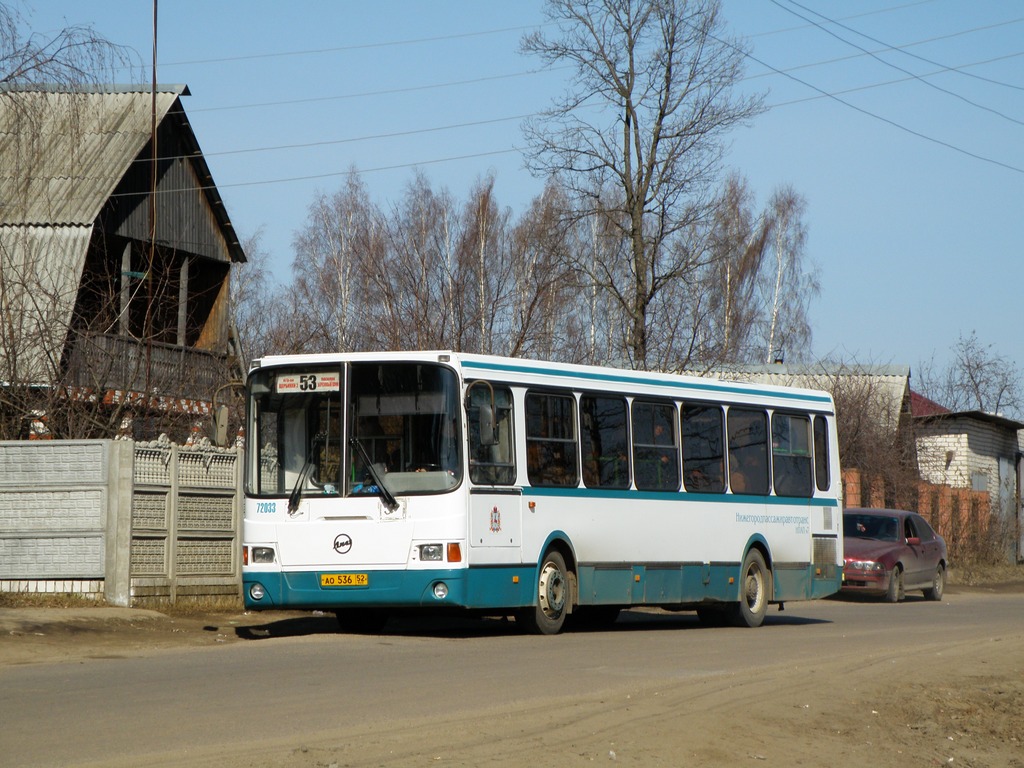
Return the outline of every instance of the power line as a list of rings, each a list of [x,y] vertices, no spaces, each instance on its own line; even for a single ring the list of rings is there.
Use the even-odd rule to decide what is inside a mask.
[[[805,64],[782,71],[748,54],[744,55],[775,74],[784,76],[816,92],[818,95],[771,105],[775,108],[821,98],[830,98],[842,104],[924,140],[943,146],[973,158],[1019,172],[1024,172],[1019,168],[995,159],[982,156],[911,129],[892,120],[856,106],[838,97],[846,93],[889,85],[900,80],[873,84],[836,92],[828,92],[792,75],[792,71],[817,65]],[[253,152],[263,152],[318,147],[385,139],[471,127],[525,119],[533,115],[516,115],[485,120],[452,124],[381,134],[318,141],[305,143],[237,149],[206,153],[208,157],[235,155]],[[265,103],[261,105],[241,105],[198,109],[197,112],[221,109],[237,109],[252,106],[273,106],[277,104],[293,104],[302,101],[320,101],[339,98],[352,98],[454,86],[537,74],[541,70],[530,70],[524,72],[384,91],[359,93],[333,97],[322,97],[315,99]],[[359,173],[371,173],[485,157],[509,154],[520,150],[509,148],[472,154],[362,169]],[[254,186],[345,176],[352,171],[332,172],[216,185],[224,188]],[[493,30],[484,32],[422,39],[428,41],[488,34],[504,30]],[[1023,18],[991,26],[1000,26],[1021,22]],[[417,41],[400,41],[393,43],[382,43],[376,45],[405,44]],[[807,26],[821,28],[820,24],[810,21]],[[909,5],[919,5],[933,0],[923,0]],[[953,36],[967,33],[975,30],[956,32]],[[800,18],[799,14],[783,7],[787,11]],[[908,73],[909,77],[920,79],[916,74]],[[861,49],[863,53],[855,56],[871,54]],[[169,193],[182,190],[162,190]],[[180,157],[160,159],[185,159]],[[352,46],[356,48],[376,46]],[[908,46],[922,43],[908,43]]]
[[[931,4],[937,0],[917,0],[916,2],[912,2],[901,5],[870,11],[843,17],[844,21],[851,20],[898,11],[917,6]],[[753,34],[749,37],[763,37],[787,33],[804,29],[811,25],[802,25]]]
[[[364,136],[330,140],[234,150],[227,150],[219,152],[205,153],[209,156],[220,156],[258,152],[319,147],[373,140],[394,138],[470,127],[474,127],[526,119],[535,115],[531,114],[512,116],[425,128]],[[179,156],[171,159],[181,159]]]
[[[551,25],[547,24],[531,25],[501,28],[497,29],[395,41],[390,41],[326,48],[277,52],[175,62],[160,62],[161,67],[222,63],[333,53],[412,45],[447,41],[529,30]]]
[[[328,96],[256,103],[199,108],[191,111],[195,113],[228,110],[285,106],[293,106],[298,104],[345,100],[349,99],[392,95],[483,83],[534,75],[549,71],[559,71],[570,67],[562,67],[549,70],[528,70],[521,72],[475,78],[470,79],[374,91],[368,91]]]
[[[868,84],[831,92],[834,95],[843,95],[911,81],[917,78],[912,76],[898,79]],[[785,101],[770,105],[769,108],[773,108],[818,100],[826,97],[822,95],[816,95]],[[961,66],[977,66],[1024,56],[1024,52],[1017,52],[999,57]],[[922,75],[926,77],[952,70],[945,68]],[[794,69],[789,69],[785,72],[792,72]]]
[[[1024,17],[993,24],[971,28],[908,43],[897,47],[887,46],[872,53],[879,53],[885,50],[895,50],[906,53],[906,49],[941,41],[1024,22]],[[994,80],[963,71],[965,68],[998,61],[1002,58],[1007,58],[1020,54],[1012,54],[1005,57],[999,57],[983,61],[964,64],[954,67],[943,67],[943,71],[954,71],[987,82],[1016,90],[1024,90],[1024,86],[1020,86],[1010,83]],[[865,53],[856,53],[825,60],[803,64],[788,68],[784,71],[790,72],[854,60],[864,57]],[[743,78],[749,80],[773,76],[773,71]],[[811,25],[805,25],[796,29],[805,29]],[[928,3],[933,0],[923,0]],[[934,66],[944,66],[939,63]]]
[[[426,160],[362,169],[340,171],[246,182],[237,182],[222,184],[199,184],[185,188],[158,190],[158,194],[168,194],[240,187],[248,187],[300,181],[306,181],[347,176],[354,172],[360,175],[371,173],[412,168],[427,165],[434,165],[449,162],[508,154],[521,151],[515,148],[506,149]],[[109,196],[113,198],[138,196],[134,193],[119,193]]]
[[[821,96],[829,98],[860,113],[873,118],[923,140],[945,147],[963,155],[1013,171],[1024,174],[1024,169],[1007,163],[972,152],[945,141],[929,136],[890,119],[853,104],[836,95],[823,90],[785,71],[778,69],[749,53],[742,51],[743,55],[756,63],[817,92]],[[719,42],[730,47],[736,48],[726,41],[719,40]]]
[[[899,46],[894,46],[843,24],[839,21],[830,18],[793,0],[787,0],[792,4],[823,19],[827,22],[833,24],[884,47],[885,50],[895,51],[933,66],[939,67],[988,83],[1018,90],[1024,90],[1024,86],[1014,84],[981,76],[973,73],[963,72],[957,67],[950,67],[910,52],[905,49],[922,43]],[[945,39],[979,31],[985,31],[1023,22],[1024,18],[1018,18],[959,32],[937,38],[925,42],[932,42],[939,39]],[[836,36],[812,20],[808,20],[812,25],[863,51],[856,45]],[[772,0],[774,4],[786,11],[803,18],[789,9]],[[890,66],[887,62],[881,61]]]
[[[783,5],[777,0],[770,0],[774,5],[787,12],[808,22],[818,29],[843,43],[861,51],[885,66],[895,69],[907,75],[911,78],[933,89],[962,101],[969,105],[995,115],[1015,124],[1024,126],[1024,122],[997,110],[975,102],[962,95],[933,83],[911,71],[890,62],[884,59],[851,41],[847,40],[819,23]],[[795,6],[805,8],[801,4],[788,0]],[[867,38],[881,45],[887,45],[872,38]],[[936,66],[944,66],[933,62],[928,62]],[[889,46],[888,50],[899,50]],[[900,50],[908,56],[914,55]],[[849,28],[837,23],[845,29]],[[826,17],[822,16],[827,21],[831,21]]]

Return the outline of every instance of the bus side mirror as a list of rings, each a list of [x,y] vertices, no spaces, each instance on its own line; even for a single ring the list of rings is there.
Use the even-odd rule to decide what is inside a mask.
[[[227,442],[228,420],[229,410],[227,405],[219,405],[213,413],[211,441],[218,447],[227,447]]]
[[[493,446],[497,444],[497,437],[495,433],[494,413],[492,409],[489,405],[481,404],[478,409],[479,419],[479,440],[481,446]]]

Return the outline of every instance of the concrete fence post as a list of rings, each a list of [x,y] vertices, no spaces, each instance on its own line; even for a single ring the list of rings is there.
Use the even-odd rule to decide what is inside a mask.
[[[132,528],[132,504],[134,484],[134,442],[129,440],[107,441],[108,455],[106,540],[104,592],[104,599],[109,604],[121,607],[129,607],[131,598],[130,559]]]

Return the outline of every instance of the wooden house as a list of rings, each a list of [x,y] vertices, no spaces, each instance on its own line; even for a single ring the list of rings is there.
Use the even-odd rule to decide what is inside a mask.
[[[10,393],[60,393],[61,402],[90,402],[138,412],[206,413],[220,389],[243,373],[232,352],[229,285],[231,266],[246,259],[180,100],[190,94],[186,86],[149,88],[115,87],[75,91],[34,87],[0,89],[0,385],[6,389],[8,409],[34,402]]]

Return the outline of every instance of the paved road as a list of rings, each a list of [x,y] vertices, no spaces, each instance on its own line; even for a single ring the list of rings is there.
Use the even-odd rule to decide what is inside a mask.
[[[770,666],[804,663],[823,654],[846,656],[854,668],[888,647],[938,647],[1021,633],[1024,628],[1024,594],[964,594],[950,594],[939,604],[913,598],[900,605],[833,600],[789,604],[785,612],[772,612],[761,629],[704,628],[692,614],[628,612],[608,631],[569,633],[554,637],[522,636],[511,625],[497,621],[401,621],[379,637],[335,634],[333,619],[326,616],[312,634],[292,635],[287,621],[245,631],[252,640],[222,646],[157,652],[140,657],[90,659],[80,662],[0,667],[0,765],[35,767],[102,765],[117,759],[126,765],[157,764],[171,754],[179,761],[183,750],[252,749],[254,744],[302,744],[332,733],[429,716],[543,704],[559,696],[586,696],[683,683],[723,674],[738,675]]]

